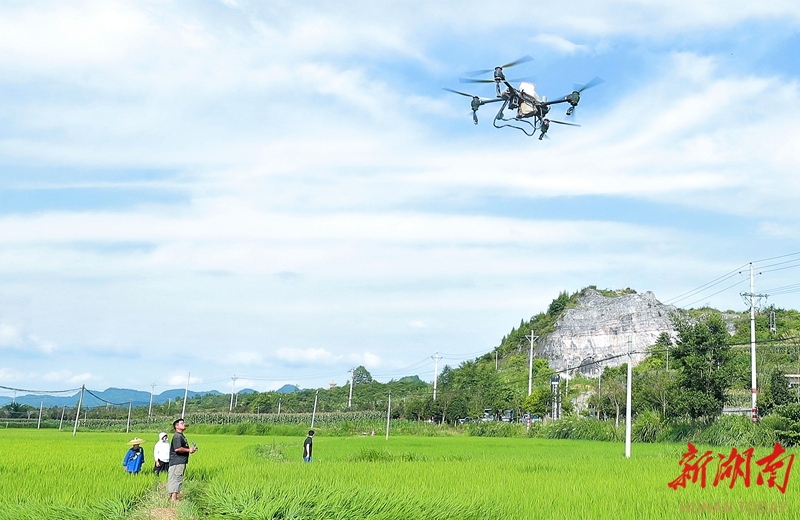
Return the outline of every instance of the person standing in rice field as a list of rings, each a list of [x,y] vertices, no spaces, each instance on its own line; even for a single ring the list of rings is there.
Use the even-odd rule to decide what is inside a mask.
[[[170,445],[168,439],[168,434],[162,431],[159,435],[159,439],[154,447],[154,474],[157,475],[168,472],[170,453]]]
[[[303,460],[308,463],[312,462],[313,438],[314,434],[315,434],[314,430],[309,430],[308,435],[304,442],[303,449],[304,449]]]
[[[146,441],[138,437],[136,437],[127,443],[131,448],[127,451],[122,464],[126,471],[130,474],[137,474],[139,473],[144,462],[144,451],[140,445]]]
[[[179,494],[181,490],[184,478],[185,470],[190,454],[196,451],[196,447],[190,447],[183,433],[186,427],[184,419],[179,419],[173,422],[173,429],[175,430],[170,447],[169,465],[167,485],[167,493],[171,495],[172,501],[177,502]]]

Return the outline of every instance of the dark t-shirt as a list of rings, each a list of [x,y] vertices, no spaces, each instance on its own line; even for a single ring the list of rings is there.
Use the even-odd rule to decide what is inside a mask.
[[[169,465],[188,464],[189,453],[176,453],[175,449],[180,447],[189,448],[189,445],[186,439],[182,433],[176,432],[173,436],[170,446]]]
[[[303,447],[303,456],[311,456],[313,447],[312,441],[312,437],[307,437],[304,442]]]

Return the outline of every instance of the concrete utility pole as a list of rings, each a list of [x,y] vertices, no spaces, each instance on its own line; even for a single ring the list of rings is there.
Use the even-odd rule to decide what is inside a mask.
[[[434,376],[433,385],[433,400],[436,401],[437,393],[438,368],[438,362],[441,358],[437,353],[432,358],[435,362]]]
[[[129,401],[129,406],[128,417],[127,422],[126,433],[129,433],[130,429],[131,416],[132,408],[132,400]]]
[[[62,412],[60,421],[59,426],[59,431],[63,430],[62,429],[64,416],[65,414],[65,410],[66,406],[63,406],[62,408]]]
[[[348,408],[351,408],[352,404],[353,387],[354,381],[354,372],[355,368],[353,368],[349,371],[351,375],[350,380],[349,396],[348,401]]]
[[[534,335],[533,328],[530,334],[525,336],[526,338],[530,340],[529,365],[529,376],[528,395],[530,396],[532,393],[532,385],[533,363],[533,359],[534,343],[539,337]]]
[[[154,391],[154,387],[157,385],[153,382],[151,385],[151,391],[149,407],[148,412],[148,421],[152,416],[152,407]]]
[[[187,378],[187,383],[183,402],[183,406],[181,416],[183,419],[185,416],[186,409],[186,405],[188,398],[188,390],[190,382],[190,371]]]
[[[755,314],[756,305],[759,300],[768,296],[754,293],[754,270],[752,262],[749,264],[750,280],[750,292],[741,294],[745,302],[749,304],[750,308],[751,365],[751,406],[752,422],[758,422],[757,396],[756,354]]]
[[[37,430],[40,429],[42,412],[43,408],[43,401],[40,402],[39,418],[38,416]]]
[[[387,416],[386,431],[386,440],[390,439],[389,438],[389,432],[391,413],[391,391],[389,391],[388,398]]]
[[[319,390],[317,390],[315,394],[315,398],[313,412],[312,414],[311,427],[313,430],[315,420],[315,416],[317,407],[318,396]]]
[[[76,412],[76,416],[74,426],[73,432],[73,436],[75,436],[77,431],[77,428],[79,420],[79,415],[82,403],[82,399],[84,394],[85,386],[86,385],[82,385],[78,405]]]
[[[632,392],[632,339],[629,335],[628,340],[628,353],[627,357],[628,361],[627,370],[627,380],[626,403],[626,431],[625,429],[626,441],[625,452],[626,458],[630,458],[631,454],[631,424],[632,412],[631,408]]]
[[[597,419],[600,420],[601,398],[601,386],[602,372],[602,368],[599,362],[595,362],[597,363],[598,378],[597,401]]]
[[[238,378],[235,374],[234,375],[231,379],[232,379],[232,389],[229,413],[232,412],[233,405],[234,401],[235,383],[235,382]]]

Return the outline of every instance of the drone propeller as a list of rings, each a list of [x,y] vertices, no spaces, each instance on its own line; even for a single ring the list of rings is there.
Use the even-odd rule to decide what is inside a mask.
[[[598,85],[604,82],[603,78],[595,77],[587,83],[583,85],[575,84],[574,86],[575,90],[563,98],[565,100],[571,105],[567,110],[566,115],[569,116],[573,115],[576,108],[580,100],[580,96],[581,92]]]
[[[480,79],[458,78],[459,82],[463,84],[466,83],[496,83],[496,79]],[[534,82],[537,80],[532,76],[527,77],[512,79],[506,80],[511,83],[528,82]]]
[[[492,100],[480,98],[479,96],[474,95],[458,91],[448,88],[443,88],[443,90],[467,97],[471,98],[470,106],[471,106],[473,122],[477,125],[478,121],[476,113],[480,106],[481,106],[487,102],[492,102]]]
[[[554,123],[571,126],[579,127],[582,125],[573,123],[559,121],[555,120],[549,120],[550,123]]]
[[[587,83],[583,85],[575,84],[573,89],[579,93],[580,93],[586,90],[603,83],[605,81],[599,77],[595,77]]]
[[[458,91],[448,88],[443,88],[443,90],[458,94],[464,96],[472,98],[476,98],[480,99],[479,96],[474,95]]]
[[[502,69],[511,67],[519,64],[528,62],[533,60],[532,56],[526,55],[518,59],[509,63],[499,66],[498,68]],[[493,69],[489,69],[466,72],[465,75],[469,77],[474,77],[482,75],[494,71],[494,67]]]

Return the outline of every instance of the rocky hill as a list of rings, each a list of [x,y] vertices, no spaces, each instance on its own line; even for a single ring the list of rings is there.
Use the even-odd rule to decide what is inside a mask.
[[[667,332],[674,338],[675,332],[669,316],[679,310],[675,306],[661,304],[652,292],[627,294],[622,296],[608,297],[593,289],[586,289],[578,298],[577,306],[566,309],[556,322],[555,330],[540,341],[536,355],[547,359],[555,370],[562,370],[577,367],[586,375],[596,374],[598,367],[617,366],[627,362],[628,343],[630,339],[633,365],[637,364],[646,357],[646,349],[655,343],[660,333]],[[600,363],[596,362],[614,356],[620,357]]]

